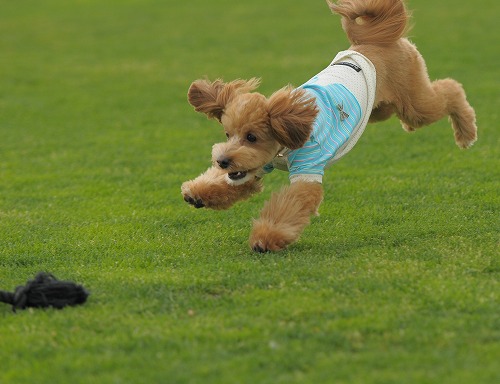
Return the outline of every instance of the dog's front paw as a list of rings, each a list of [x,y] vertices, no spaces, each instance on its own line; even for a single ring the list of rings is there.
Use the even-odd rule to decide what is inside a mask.
[[[201,199],[195,199],[188,195],[184,195],[184,201],[192,205],[196,208],[201,208],[205,207],[205,205]]]
[[[249,244],[253,251],[262,253],[272,251],[279,251],[283,250],[297,239],[298,235],[292,231],[288,230],[283,227],[279,227],[265,220],[258,220],[254,222],[253,230],[250,237]]]
[[[184,182],[181,187],[181,192],[185,201],[197,208],[205,207],[210,209],[221,210],[230,208],[236,202],[248,198],[252,195],[262,190],[262,184],[260,180],[255,177],[241,185],[231,185],[226,181],[227,173],[215,167],[211,167],[204,173],[193,180]]]
[[[191,187],[192,182],[186,182],[182,184],[181,188],[181,192],[185,201],[190,204],[194,206],[196,208],[202,208],[206,206],[200,196],[197,196],[192,192]]]

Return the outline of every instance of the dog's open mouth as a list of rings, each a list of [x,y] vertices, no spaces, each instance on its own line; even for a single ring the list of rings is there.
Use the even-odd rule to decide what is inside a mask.
[[[233,181],[240,180],[246,177],[247,173],[247,171],[237,171],[239,172],[234,172],[228,173],[228,177]]]

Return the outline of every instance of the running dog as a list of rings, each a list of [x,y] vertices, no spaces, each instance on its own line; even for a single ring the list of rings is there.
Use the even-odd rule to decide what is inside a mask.
[[[410,15],[402,0],[340,0],[335,3],[328,1],[330,9],[341,16],[342,26],[351,44],[348,50],[338,53],[329,66],[298,88],[288,86],[277,91],[268,98],[254,91],[259,85],[259,79],[237,80],[230,82],[201,80],[193,81],[188,92],[188,100],[195,110],[221,122],[228,142],[214,144],[212,151],[213,166],[195,179],[184,183],[181,188],[184,200],[197,208],[227,209],[236,202],[245,199],[262,190],[262,177],[275,169],[289,171],[290,184],[272,196],[263,208],[258,219],[254,220],[249,242],[254,252],[280,251],[296,241],[323,200],[322,179],[324,169],[347,153],[360,137],[367,123],[385,120],[395,113],[408,133],[449,115],[456,143],[460,148],[469,148],[477,139],[475,112],[468,102],[461,84],[452,79],[430,81],[423,58],[406,36]]]

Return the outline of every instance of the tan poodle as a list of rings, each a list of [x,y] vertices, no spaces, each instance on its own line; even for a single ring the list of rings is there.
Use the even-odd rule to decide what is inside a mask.
[[[461,148],[469,148],[477,138],[474,110],[467,101],[461,84],[451,78],[430,82],[424,61],[414,45],[404,38],[408,28],[409,14],[402,0],[340,0],[336,3],[328,2],[330,10],[342,16],[342,25],[352,45],[348,50],[340,52],[328,67],[298,88],[285,87],[268,98],[253,91],[259,86],[259,79],[237,80],[231,82],[200,80],[193,82],[188,92],[188,100],[195,110],[219,121],[225,130],[227,141],[213,146],[212,157],[214,165],[196,179],[184,183],[181,188],[184,200],[198,208],[227,209],[236,202],[247,198],[262,190],[261,178],[275,168],[289,171],[291,184],[272,196],[254,222],[250,238],[250,247],[257,252],[279,251],[296,241],[310,220],[310,216],[316,214],[323,198],[322,181],[324,169],[348,152],[360,137],[367,123],[388,119],[392,114],[396,114],[407,132],[449,116],[457,145]]]

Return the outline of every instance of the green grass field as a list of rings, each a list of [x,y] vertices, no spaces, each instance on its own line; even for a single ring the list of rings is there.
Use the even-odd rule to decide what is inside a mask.
[[[0,289],[12,290],[42,270],[84,285],[92,294],[85,305],[61,310],[29,310],[12,313],[8,305],[0,305],[0,383],[326,383],[392,384],[412,383],[467,384],[500,383],[500,287],[499,280],[500,184],[499,1],[411,0],[415,25],[410,35],[426,59],[431,78],[453,77],[462,82],[478,115],[479,139],[474,148],[463,152],[455,146],[451,129],[446,119],[411,135],[404,132],[396,119],[370,126],[354,150],[326,173],[324,203],[299,242],[280,254],[254,254],[246,244],[252,221],[269,195],[287,182],[287,174],[275,172],[267,178],[265,192],[225,212],[195,210],[182,201],[180,183],[198,175],[210,165],[210,147],[225,136],[217,124],[194,112],[185,99],[190,82],[201,77],[232,79],[262,77],[261,91],[267,95],[289,83],[299,85],[328,64],[337,51],[349,47],[337,17],[331,15],[323,0],[284,1],[62,0],[0,0]]]

